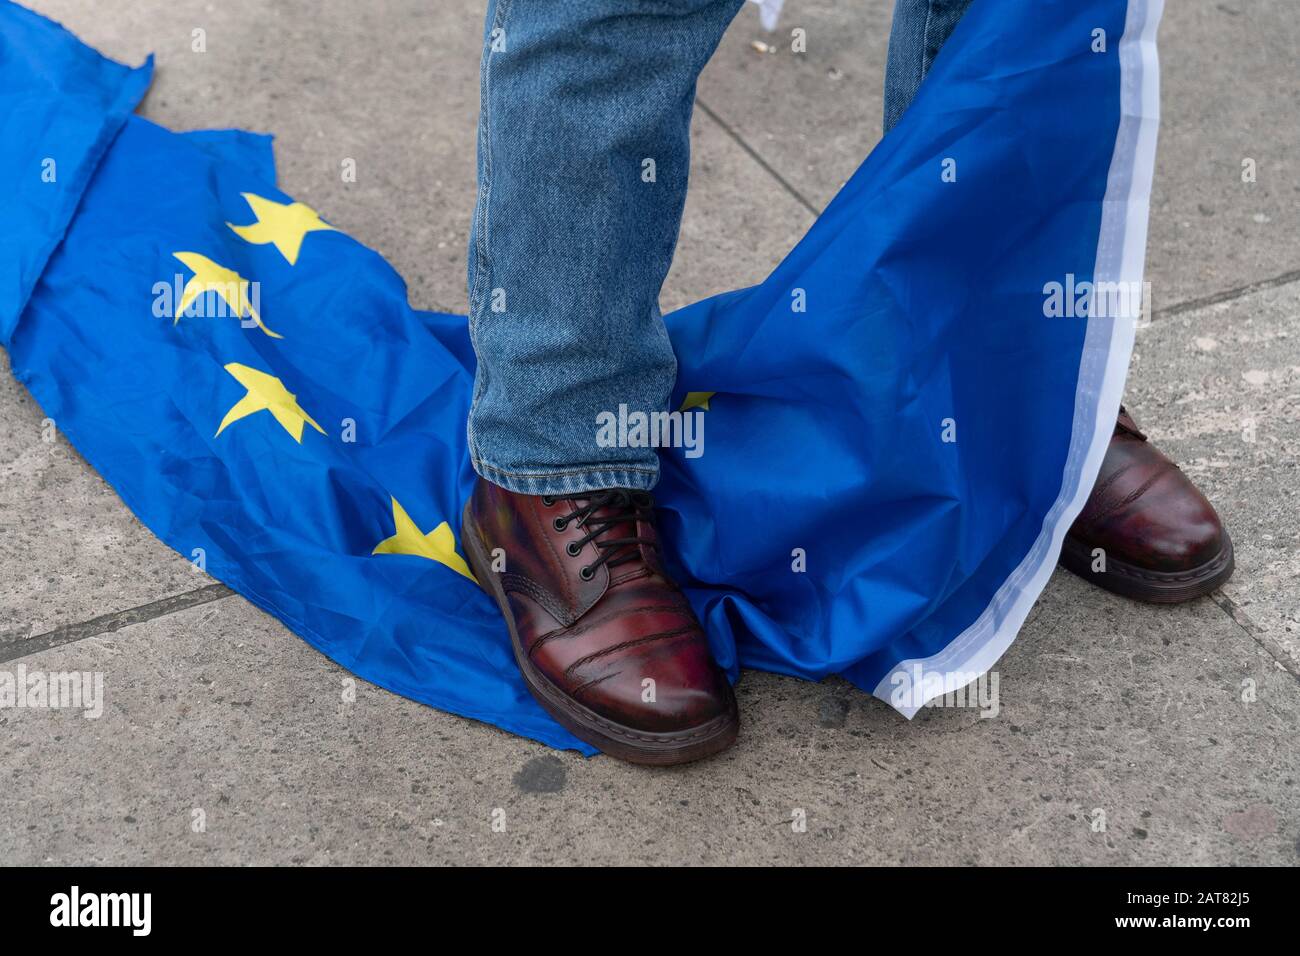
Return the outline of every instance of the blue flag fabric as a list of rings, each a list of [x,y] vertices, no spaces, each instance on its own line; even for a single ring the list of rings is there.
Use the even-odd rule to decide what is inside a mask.
[[[1010,643],[1044,584],[1099,467],[1119,400],[1133,334],[1133,310],[1112,305],[1140,283],[1157,114],[1154,38],[1160,0],[1009,0],[976,4],[944,47],[913,105],[774,273],[758,286],[702,301],[667,317],[680,368],[675,406],[704,417],[708,437],[702,457],[666,450],[659,499],[669,558],[729,672],[752,666],[814,680],[837,672],[911,716],[928,698],[960,687],[991,666]],[[500,615],[463,563],[458,520],[473,483],[464,428],[475,364],[463,317],[411,309],[403,282],[383,259],[277,189],[269,138],[239,131],[176,134],[132,115],[151,72],[110,63],[52,23],[8,2],[0,6],[0,174],[16,186],[0,228],[0,330],[13,370],[65,435],[157,535],[355,674],[407,697],[557,746],[593,752],[552,721],[523,688]]]

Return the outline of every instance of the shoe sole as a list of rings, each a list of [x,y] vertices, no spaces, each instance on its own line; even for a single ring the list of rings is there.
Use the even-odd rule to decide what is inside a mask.
[[[468,563],[479,583],[495,600],[506,622],[515,658],[525,684],[538,703],[570,733],[609,755],[631,763],[654,766],[673,766],[703,759],[727,749],[736,740],[739,724],[738,709],[733,695],[727,712],[702,725],[685,731],[662,733],[641,731],[618,724],[594,712],[558,689],[531,663],[519,637],[505,592],[496,573],[492,571],[479,533],[471,518],[468,502],[462,519],[462,542]]]
[[[1060,557],[1060,564],[1087,581],[1119,595],[1151,603],[1164,604],[1181,603],[1211,593],[1230,577],[1235,567],[1234,552],[1231,540],[1225,530],[1223,547],[1213,559],[1195,568],[1177,572],[1162,572],[1145,569],[1107,556],[1104,571],[1092,571],[1092,547],[1067,535]]]

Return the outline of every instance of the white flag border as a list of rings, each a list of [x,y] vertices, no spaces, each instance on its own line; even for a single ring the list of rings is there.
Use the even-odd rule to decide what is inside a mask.
[[[1071,439],[1060,493],[1029,553],[1003,583],[979,618],[939,652],[929,657],[901,660],[881,678],[873,692],[909,719],[931,699],[957,690],[989,671],[1011,645],[1054,570],[1067,531],[1083,507],[1094,485],[1114,427],[1134,342],[1136,316],[1096,315],[1100,297],[1092,295],[1077,388]],[[1121,116],[1108,175],[1094,271],[1094,288],[1105,282],[1121,283],[1121,288],[1142,288],[1149,210],[1159,119],[1159,68],[1155,36],[1165,0],[1130,0],[1118,53],[1121,77]]]

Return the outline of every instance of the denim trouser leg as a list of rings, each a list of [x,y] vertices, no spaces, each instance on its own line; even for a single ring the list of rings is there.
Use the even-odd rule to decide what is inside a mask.
[[[469,324],[479,364],[467,433],[474,467],[485,478],[516,493],[556,494],[612,487],[651,488],[659,477],[655,448],[599,447],[596,434],[599,413],[664,411],[674,382],[676,363],[659,311],[658,296],[671,262],[687,188],[690,120],[698,76],[743,0],[490,0],[484,37],[478,151],[478,193],[468,256]]]
[[[888,133],[910,103],[938,52],[970,5],[973,0],[896,0],[889,42],[884,91],[884,131]]]

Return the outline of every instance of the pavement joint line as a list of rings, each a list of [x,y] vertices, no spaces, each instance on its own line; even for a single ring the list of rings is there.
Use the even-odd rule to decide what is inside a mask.
[[[169,596],[147,604],[109,613],[86,621],[64,626],[29,638],[17,638],[0,645],[0,663],[6,663],[38,652],[81,641],[87,638],[117,631],[123,628],[156,619],[232,596],[238,593],[223,584],[213,583],[184,593]],[[1221,590],[1216,590],[1208,596],[1238,627],[1296,679],[1300,681],[1300,666],[1284,648],[1253,621],[1240,606]]]
[[[1300,681],[1300,666],[1284,648],[1253,621],[1237,603],[1221,590],[1214,590],[1209,596],[1214,603],[1242,630],[1250,637],[1296,679]]]
[[[1161,317],[1173,316],[1245,297],[1253,293],[1283,286],[1300,281],[1300,270],[1294,270],[1289,272],[1242,286],[1201,297],[1192,299],[1164,308],[1153,310],[1150,316],[1151,321]]]
[[[820,216],[820,211],[754,149],[725,120],[698,97],[695,104],[720,127],[748,155],[799,203],[815,217]]]
[[[77,642],[90,637],[113,632],[132,625],[145,622],[227,597],[236,593],[223,584],[215,583],[135,607],[110,613],[81,622],[62,626],[48,632],[28,638],[12,638],[0,643],[0,664],[42,651]]]

